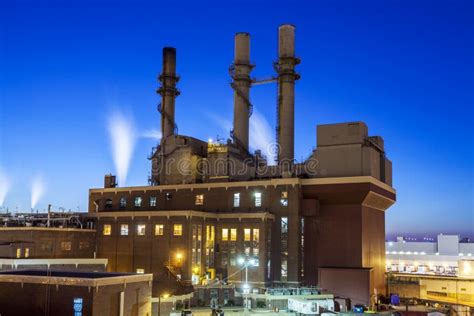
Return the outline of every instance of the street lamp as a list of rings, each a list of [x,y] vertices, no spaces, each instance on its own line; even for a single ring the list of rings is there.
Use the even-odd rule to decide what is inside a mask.
[[[239,265],[244,266],[245,270],[245,284],[243,285],[244,301],[244,308],[245,310],[249,309],[249,304],[248,295],[250,292],[250,286],[248,282],[248,267],[251,266],[256,266],[258,265],[258,261],[254,258],[244,257],[238,257],[237,261]]]

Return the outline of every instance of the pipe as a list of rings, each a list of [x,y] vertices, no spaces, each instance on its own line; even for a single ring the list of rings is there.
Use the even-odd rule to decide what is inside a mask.
[[[163,61],[162,72],[158,78],[161,83],[160,87],[156,92],[161,95],[162,100],[160,105],[158,106],[158,110],[161,114],[161,119],[162,141],[168,137],[174,135],[176,127],[175,120],[175,99],[180,93],[176,86],[179,79],[176,74],[176,49],[172,47],[163,47]]]
[[[249,138],[249,117],[251,114],[251,108],[252,106],[249,100],[250,88],[251,84],[250,73],[254,66],[250,64],[250,33],[238,33],[235,35],[234,62],[230,69],[231,73],[232,81],[231,85],[234,90],[234,105],[233,136],[234,142],[246,152],[248,152]]]
[[[298,58],[295,58],[295,28],[293,25],[286,24],[279,26],[278,60],[276,66],[278,74],[278,102],[277,129],[278,155],[278,164],[292,167],[294,160],[294,106],[295,102],[294,89],[295,81],[299,79],[299,75],[295,71],[295,66],[300,62]],[[283,171],[290,171],[289,169]]]

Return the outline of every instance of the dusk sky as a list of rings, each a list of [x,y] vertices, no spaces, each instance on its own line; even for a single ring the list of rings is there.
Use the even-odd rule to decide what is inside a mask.
[[[156,108],[160,100],[155,91],[161,66],[162,46],[177,47],[177,69],[181,79],[178,85],[181,92],[176,104],[176,116],[179,133],[204,139],[228,136],[233,104],[228,68],[233,58],[233,34],[242,31],[251,33],[251,60],[257,65],[251,75],[262,79],[274,74],[272,64],[277,54],[277,27],[284,22],[296,25],[296,51],[302,62],[296,69],[302,75],[296,86],[296,158],[300,160],[308,156],[316,144],[316,125],[352,121],[364,121],[369,127],[369,134],[384,137],[387,155],[393,162],[393,184],[397,191],[397,203],[387,211],[386,232],[389,237],[399,234],[417,236],[453,233],[474,237],[474,1],[458,1],[214,1],[29,1],[0,1],[0,187],[10,187],[2,204],[12,210],[30,211],[31,205],[31,185],[39,178],[45,192],[38,196],[37,209],[44,210],[50,202],[55,209],[87,210],[88,189],[103,186],[103,175],[115,171],[108,129],[109,119],[120,112],[133,125],[138,136],[127,179],[126,185],[145,185],[150,171],[148,156],[158,140],[148,136],[160,130],[160,118]],[[251,98],[255,107],[253,148],[274,137],[276,101],[276,86],[272,84],[253,88]]]

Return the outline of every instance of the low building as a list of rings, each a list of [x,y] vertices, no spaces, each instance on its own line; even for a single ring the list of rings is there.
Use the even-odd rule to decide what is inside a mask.
[[[0,314],[12,316],[35,315],[58,315],[95,316],[112,315],[135,316],[151,316],[151,287],[152,275],[146,274],[141,275],[113,273],[93,273],[45,270],[17,270],[19,271],[0,272]]]
[[[474,260],[474,243],[467,240],[461,240],[458,235],[445,235],[439,234],[436,240],[411,241],[402,237],[398,237],[396,241],[386,241],[386,267],[387,271],[404,273],[415,273],[445,275],[458,275],[463,267],[458,263],[463,260]]]
[[[389,293],[397,294],[402,298],[417,299],[456,305],[462,305],[474,307],[474,278],[470,277],[431,275],[421,275],[405,273],[388,273],[387,286]]]

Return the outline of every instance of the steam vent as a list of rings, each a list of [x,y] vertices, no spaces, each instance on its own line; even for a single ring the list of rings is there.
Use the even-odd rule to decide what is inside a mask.
[[[369,135],[368,125],[358,121],[315,126],[317,144],[311,155],[304,161],[296,161],[294,153],[295,125],[295,95],[299,74],[300,60],[295,53],[295,26],[286,24],[278,27],[278,55],[273,63],[275,72],[268,79],[257,80],[252,77],[251,38],[250,33],[237,33],[234,38],[235,46],[233,60],[229,69],[234,102],[233,128],[227,141],[211,142],[178,133],[175,106],[180,107],[179,98],[176,48],[163,48],[163,61],[157,92],[161,98],[158,109],[161,119],[162,139],[149,157],[152,167],[149,185],[137,187],[116,187],[114,177],[108,174],[104,188],[90,189],[88,217],[97,224],[97,258],[108,258],[108,270],[119,272],[141,272],[153,274],[153,295],[195,289],[217,278],[239,287],[243,286],[240,258],[251,259],[254,264],[248,271],[249,286],[253,289],[272,286],[317,286],[340,296],[358,298],[352,302],[368,303],[373,292],[385,293],[385,211],[395,202],[396,194],[392,186],[392,163],[386,156],[383,137]],[[277,90],[276,163],[267,161],[268,153],[249,151],[249,121],[252,115],[252,87],[259,84],[274,84]],[[171,274],[177,282],[168,282]]]

